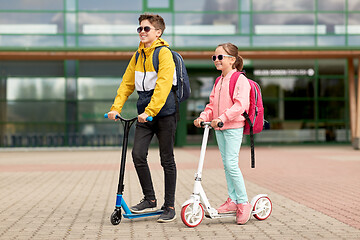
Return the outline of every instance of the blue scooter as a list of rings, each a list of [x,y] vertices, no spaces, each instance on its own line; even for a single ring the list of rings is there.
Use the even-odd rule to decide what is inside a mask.
[[[123,197],[124,186],[123,181],[124,183],[125,166],[129,132],[132,125],[137,119],[137,117],[130,119],[126,119],[117,114],[116,118],[120,120],[124,127],[124,131],[122,151],[119,178],[117,194],[116,203],[114,211],[110,216],[110,220],[113,225],[118,225],[121,221],[122,216],[126,218],[131,219],[159,215],[163,212],[163,210],[159,210],[152,212],[142,213],[138,214],[136,213],[132,213],[126,203]],[[154,119],[150,116],[146,120],[151,121]],[[107,113],[103,116],[106,118],[109,118]],[[126,212],[122,215],[121,208]]]

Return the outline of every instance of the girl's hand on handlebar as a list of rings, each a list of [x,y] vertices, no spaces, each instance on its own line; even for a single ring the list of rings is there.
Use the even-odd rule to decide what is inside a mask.
[[[214,128],[214,129],[219,127],[222,126],[222,120],[218,118],[211,121],[211,127]]]
[[[200,126],[201,122],[204,122],[204,120],[200,118],[198,118],[194,120],[194,125],[199,128],[201,128],[201,124]]]
[[[115,121],[119,121],[119,119],[115,117],[118,115],[120,115],[120,113],[116,111],[111,111],[106,115],[108,115],[108,119],[115,120]]]

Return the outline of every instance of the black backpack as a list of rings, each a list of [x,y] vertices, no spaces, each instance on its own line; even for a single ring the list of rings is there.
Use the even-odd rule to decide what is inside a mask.
[[[191,91],[189,79],[183,58],[180,54],[172,50],[168,47],[167,48],[170,50],[173,56],[173,59],[175,64],[175,68],[177,80],[177,85],[173,85],[172,90],[172,91],[176,93],[177,99],[176,97],[176,101],[181,102],[185,101],[186,100],[190,97]],[[159,66],[159,53],[162,47],[166,47],[166,46],[160,46],[155,48],[153,55],[153,65],[156,72],[158,72]],[[139,56],[139,52],[136,52],[136,63],[137,61]]]

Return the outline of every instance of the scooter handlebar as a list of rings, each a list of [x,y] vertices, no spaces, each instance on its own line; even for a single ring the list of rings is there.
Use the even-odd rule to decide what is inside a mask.
[[[211,122],[202,122],[201,121],[200,126],[204,127],[206,125],[211,126]],[[220,128],[222,128],[224,124],[223,122],[218,122],[217,126]]]
[[[145,119],[148,121],[152,121],[153,119],[153,117],[151,116],[149,116]],[[121,118],[120,115],[116,115],[115,117],[116,119],[120,119]],[[108,113],[105,113],[104,116],[104,118],[108,118]]]

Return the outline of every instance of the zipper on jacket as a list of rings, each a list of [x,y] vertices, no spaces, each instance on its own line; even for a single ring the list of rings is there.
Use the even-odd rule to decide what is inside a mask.
[[[142,83],[143,91],[145,91],[145,83],[146,71],[145,67],[146,57],[144,50],[142,48],[142,54],[144,58],[143,66],[144,70],[144,75]]]
[[[218,116],[220,116],[220,98],[222,86],[224,77],[221,78],[221,79],[219,91],[218,104]]]

